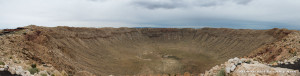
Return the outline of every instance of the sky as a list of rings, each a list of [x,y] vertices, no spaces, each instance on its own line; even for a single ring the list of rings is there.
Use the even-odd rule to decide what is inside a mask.
[[[177,28],[200,28],[204,27],[221,28],[250,29],[266,29],[277,28],[300,29],[300,0],[0,0],[0,29],[21,27],[33,24],[34,25],[51,27],[60,26],[83,27],[154,27]]]

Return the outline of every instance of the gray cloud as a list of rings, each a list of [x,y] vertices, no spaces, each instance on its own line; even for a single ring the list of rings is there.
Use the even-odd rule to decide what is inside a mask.
[[[139,6],[140,6],[150,9],[163,8],[167,9],[171,9],[180,7],[184,7],[187,5],[185,4],[184,4],[182,0],[163,0],[159,1],[161,0],[157,1],[157,0],[155,1],[151,0],[153,1],[149,0],[135,0],[137,1],[133,1],[132,4]]]
[[[231,2],[236,4],[245,5],[252,1],[253,0],[133,0],[132,3],[134,5],[140,7],[142,7],[150,9],[159,9],[157,8],[170,9],[186,7],[210,7],[220,5],[222,5],[227,2]]]
[[[244,5],[249,3],[253,0],[233,0],[238,4],[243,4]]]
[[[300,29],[300,14],[297,12],[300,12],[300,0],[226,0],[6,0],[8,1],[0,0],[0,28],[13,28],[32,24],[46,26],[63,26],[86,27],[193,27],[207,27],[242,28],[270,28],[277,27],[295,29]]]

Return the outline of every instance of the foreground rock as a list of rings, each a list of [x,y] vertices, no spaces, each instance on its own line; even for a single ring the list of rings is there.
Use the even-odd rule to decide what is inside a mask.
[[[298,70],[287,69],[285,68],[271,67],[265,64],[263,64],[257,61],[252,60],[254,59],[244,58],[232,58],[234,59],[230,59],[226,62],[224,64],[218,65],[214,67],[208,71],[201,75],[206,76],[215,76],[219,74],[219,75],[223,73],[224,75],[229,76],[300,76],[300,74]]]
[[[33,72],[33,67],[31,66],[33,63],[28,62],[25,60],[20,59],[16,56],[13,55],[11,56],[6,57],[6,55],[1,55],[0,58],[1,58],[0,61],[0,76],[52,76],[50,75],[59,76],[68,76],[68,74],[64,72],[60,72],[53,67],[54,66],[48,65],[49,66],[38,65],[34,67],[37,71]],[[5,53],[4,51],[0,51],[0,53]]]
[[[243,64],[237,67],[236,70],[231,73],[232,76],[262,76],[260,75],[269,76],[300,76],[300,74],[298,70],[287,69],[283,68],[276,68],[268,66],[264,64],[244,64],[243,62]]]

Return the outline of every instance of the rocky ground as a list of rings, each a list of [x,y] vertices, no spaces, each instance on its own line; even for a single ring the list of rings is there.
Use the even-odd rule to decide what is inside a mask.
[[[299,48],[300,42],[300,32],[296,31],[295,31],[291,33],[287,35],[289,36],[282,37],[282,39],[272,43],[268,44],[265,45],[259,48],[250,54],[249,53],[249,57],[245,58],[236,58],[230,59],[226,62],[220,66],[218,65],[207,71],[202,75],[207,76],[214,76],[218,74],[222,69],[226,71],[226,75],[233,76],[300,76],[299,71],[299,64],[298,60],[300,59],[300,52]]]
[[[241,76],[299,76],[300,74],[299,70],[295,70],[291,69],[276,67],[272,67],[266,64],[261,63],[250,58],[239,58],[235,57],[237,58],[230,59],[226,62],[224,64],[218,65],[207,71],[203,74],[201,75],[206,76]]]
[[[0,36],[0,42],[2,45],[0,48],[1,51],[0,52],[0,71],[7,71],[11,73],[13,75],[30,76],[68,76],[68,74],[64,71],[59,71],[54,68],[51,64],[35,64],[37,63],[28,59],[25,59],[19,56],[20,54],[16,53],[18,52],[10,51],[15,49],[17,48],[9,48],[4,45],[10,44],[15,41],[3,41],[4,38],[15,38],[20,36],[16,33],[14,34],[7,34],[3,36]],[[37,65],[33,67],[32,65]]]
[[[65,72],[64,71],[60,72],[54,68],[49,64],[40,65],[36,66],[36,69],[38,70],[34,70],[33,67],[30,66],[29,62],[27,62],[22,60],[16,59],[18,58],[11,56],[13,57],[8,58],[2,57],[1,62],[5,63],[3,64],[5,65],[0,65],[0,71],[8,71],[13,75],[30,76],[48,76],[52,75],[57,76],[67,76],[69,75]]]
[[[281,62],[279,63],[285,62],[283,63],[290,62],[294,62],[299,56],[300,58],[300,32],[296,31],[298,32],[293,32],[289,34],[285,37],[282,38],[282,39],[272,43],[267,44],[259,48],[250,54],[249,57],[260,61],[272,64],[272,63],[277,64],[273,62]]]

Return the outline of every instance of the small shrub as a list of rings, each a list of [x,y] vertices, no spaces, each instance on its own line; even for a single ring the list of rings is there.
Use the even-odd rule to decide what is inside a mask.
[[[225,69],[223,68],[218,72],[217,76],[226,76]]]
[[[292,52],[293,56],[297,56],[297,52],[294,52],[293,54]]]
[[[244,62],[250,64],[251,62],[252,61],[248,60]]]
[[[56,76],[53,74],[51,74],[51,76]]]
[[[273,61],[268,64],[273,64],[279,62],[277,61]]]
[[[32,74],[38,73],[40,71],[36,68],[32,68],[28,70],[30,71],[29,72]]]
[[[255,58],[252,60],[257,61],[259,60]]]
[[[19,61],[15,60],[12,61],[15,63],[21,63]]]
[[[0,60],[0,65],[5,65],[5,63],[1,61]]]
[[[36,64],[32,64],[31,66],[32,68],[36,68]]]
[[[47,76],[47,74],[43,74],[45,73],[41,74],[41,76]]]

